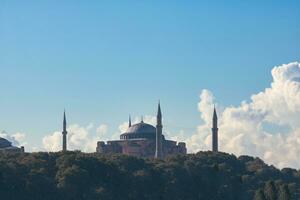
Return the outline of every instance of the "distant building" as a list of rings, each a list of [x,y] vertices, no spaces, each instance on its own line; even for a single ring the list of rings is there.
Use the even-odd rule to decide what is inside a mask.
[[[162,158],[168,155],[181,154],[187,154],[186,143],[182,142],[177,143],[177,141],[167,140],[162,133],[163,126],[162,125],[162,117],[160,103],[158,106],[157,120],[157,124],[156,128],[153,126],[144,122],[142,118],[141,122],[133,125],[131,125],[131,120],[129,117],[129,125],[128,130],[124,133],[120,135],[120,140],[111,141],[107,141],[107,144],[103,141],[98,141],[96,151],[99,153],[118,153],[142,157],[149,157]]]
[[[23,146],[19,147],[21,148],[13,146],[11,142],[6,139],[0,137],[0,152],[17,152],[24,153],[25,151],[24,147]]]

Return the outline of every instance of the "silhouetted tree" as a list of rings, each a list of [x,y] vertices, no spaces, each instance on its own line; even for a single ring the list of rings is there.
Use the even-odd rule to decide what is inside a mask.
[[[266,200],[266,198],[262,189],[260,189],[256,191],[254,198],[254,200]]]
[[[264,191],[265,196],[267,200],[276,200],[277,198],[277,193],[275,185],[273,181],[268,181],[265,186]]]
[[[281,186],[279,192],[279,198],[277,199],[282,200],[291,200],[291,196],[288,186],[285,184]]]
[[[299,196],[293,196],[295,191],[299,191],[300,179],[299,171],[288,169],[279,170],[262,162],[260,159],[247,156],[238,157],[223,153],[201,152],[196,154],[171,156],[163,160],[146,159],[116,154],[109,154],[105,155],[94,153],[90,154],[78,152],[40,153],[27,153],[23,154],[13,153],[0,153],[0,199],[45,200],[59,199],[70,200],[113,200],[117,199],[128,200],[142,199],[149,200],[180,200],[184,199],[193,200],[254,200],[288,200],[292,198],[299,200]]]

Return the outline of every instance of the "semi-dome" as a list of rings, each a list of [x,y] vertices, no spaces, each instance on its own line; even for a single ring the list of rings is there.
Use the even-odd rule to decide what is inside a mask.
[[[151,139],[155,139],[156,135],[156,128],[153,126],[149,124],[142,122],[141,123],[135,124],[128,128],[128,130],[120,136],[120,139],[139,139],[144,138]]]

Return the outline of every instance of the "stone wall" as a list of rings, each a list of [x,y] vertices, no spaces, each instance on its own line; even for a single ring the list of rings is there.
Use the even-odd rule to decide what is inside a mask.
[[[99,153],[120,153],[128,155],[136,156],[141,157],[154,157],[155,153],[155,144],[156,146],[155,140],[143,139],[138,139],[134,140],[124,140],[108,141],[106,145],[105,142],[101,141],[97,143],[97,147],[96,151]],[[181,142],[177,144],[177,142],[169,140],[164,140],[163,143],[163,150],[164,156],[172,155],[177,154],[186,154],[187,152],[185,143]]]

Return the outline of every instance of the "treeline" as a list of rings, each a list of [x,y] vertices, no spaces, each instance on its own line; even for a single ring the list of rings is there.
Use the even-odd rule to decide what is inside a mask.
[[[22,154],[0,153],[0,199],[11,200],[88,200],[98,199],[103,200],[187,200],[280,200],[300,199],[297,193],[300,187],[300,171],[292,169],[285,169],[279,170],[272,166],[268,166],[261,159],[244,156],[238,157],[223,153],[201,152],[190,155],[180,155],[167,158],[163,160],[146,159],[114,154],[110,155],[90,154],[75,152],[59,153],[28,153]]]

